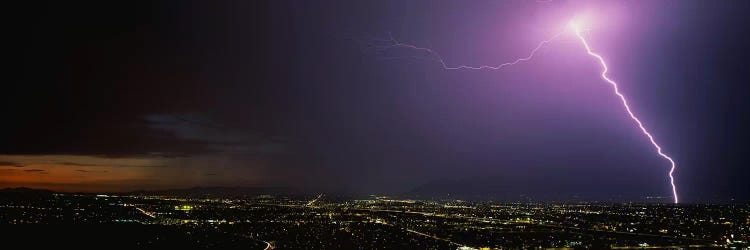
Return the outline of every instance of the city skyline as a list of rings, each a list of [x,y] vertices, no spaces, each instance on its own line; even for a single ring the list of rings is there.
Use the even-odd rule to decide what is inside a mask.
[[[189,194],[176,193],[99,195],[69,194],[23,189],[0,189],[0,227],[12,228],[8,234],[13,241],[27,241],[28,247],[71,245],[88,248],[115,241],[121,246],[136,248],[172,247],[234,249],[445,249],[469,250],[537,248],[546,249],[668,249],[672,248],[699,249],[746,248],[749,244],[750,219],[747,205],[624,204],[576,202],[560,203],[516,203],[485,201],[404,199],[386,196],[374,196],[344,199],[322,195],[294,196],[268,194],[218,195],[194,190]],[[41,236],[47,237],[47,241],[23,240]],[[86,241],[77,240],[82,233],[90,237]]]

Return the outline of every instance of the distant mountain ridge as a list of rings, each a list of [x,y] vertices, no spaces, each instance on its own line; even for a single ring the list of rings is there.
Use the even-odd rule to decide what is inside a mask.
[[[54,191],[45,189],[36,189],[24,187],[15,187],[11,188],[4,188],[0,189],[0,193],[4,193],[6,194],[10,193],[23,194],[50,194],[55,193]]]
[[[404,196],[419,199],[451,199],[474,200],[493,200],[509,202],[648,202],[669,203],[671,199],[659,200],[646,200],[644,196],[635,193],[613,194],[598,192],[595,190],[588,192],[575,192],[571,190],[546,190],[545,188],[531,185],[523,186],[514,186],[501,180],[485,179],[445,179],[432,181],[416,187],[402,194]]]

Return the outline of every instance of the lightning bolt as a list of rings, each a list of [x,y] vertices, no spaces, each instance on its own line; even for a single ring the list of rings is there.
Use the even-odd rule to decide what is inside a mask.
[[[415,46],[410,44],[402,43],[398,41],[391,36],[389,40],[393,43],[390,45],[386,48],[406,48],[420,51],[424,51],[434,56],[435,58],[434,60],[440,63],[444,70],[460,70],[464,69],[475,70],[498,70],[502,68],[524,62],[532,59],[537,52],[551,41],[557,38],[565,32],[560,32],[549,39],[541,41],[526,57],[519,58],[513,61],[500,64],[496,66],[487,65],[473,66],[463,65],[453,66],[449,66],[442,58],[439,53],[436,52],[429,48]]]
[[[570,26],[573,30],[576,36],[585,47],[587,54],[597,59],[602,67],[601,77],[607,82],[612,85],[615,93],[620,99],[625,109],[632,120],[636,122],[641,131],[649,140],[656,150],[659,156],[667,160],[671,165],[669,173],[669,177],[673,195],[673,199],[675,204],[679,203],[676,187],[673,174],[677,165],[672,158],[663,152],[661,146],[656,142],[654,138],[632,111],[628,104],[626,97],[618,90],[618,84],[607,76],[608,68],[606,63],[601,55],[595,53],[581,33],[581,29],[575,19],[570,22]],[[375,46],[376,49],[382,50],[396,48],[404,48],[427,52],[435,58],[425,58],[437,61],[446,70],[496,70],[530,60],[531,60],[538,51],[552,41],[556,39],[566,31],[563,31],[551,37],[550,39],[541,41],[527,56],[495,66],[488,65],[472,66],[465,65],[449,66],[439,54],[432,49],[399,42],[391,36],[389,40],[391,44],[386,46]]]
[[[642,133],[646,136],[662,158],[666,159],[671,165],[669,173],[669,177],[673,195],[674,202],[675,204],[679,203],[676,187],[673,174],[676,167],[674,160],[663,152],[661,147],[655,140],[642,123],[634,114],[631,110],[625,97],[620,91],[619,93],[618,84],[607,76],[608,68],[602,56],[593,52],[587,41],[581,34],[580,30],[577,25],[573,25],[573,30],[584,46],[588,55],[592,56],[598,60],[602,67],[601,77],[613,87],[615,93],[620,99],[624,107],[631,119],[635,121],[639,127]]]

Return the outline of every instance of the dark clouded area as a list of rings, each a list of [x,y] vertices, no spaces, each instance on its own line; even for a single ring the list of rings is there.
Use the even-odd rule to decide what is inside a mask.
[[[109,171],[105,170],[101,170],[99,171],[93,170],[77,169],[74,171],[84,173],[106,173]]]
[[[17,167],[25,167],[20,163],[16,162],[2,161],[1,163],[0,161],[0,166]]]
[[[56,162],[53,164],[57,164],[67,166],[88,166],[92,167],[103,166],[123,167],[128,168],[126,167],[143,168],[156,168],[167,167],[164,165],[123,165],[103,164],[94,164],[86,163],[66,162]]]
[[[22,171],[27,172],[37,172],[42,173],[40,172],[44,172],[47,170],[37,169],[26,169]]]
[[[274,85],[269,83],[268,67],[270,38],[254,34],[268,34],[268,5],[263,3],[249,3],[245,6],[203,4],[137,3],[117,4],[92,2],[52,3],[19,6],[19,12],[36,14],[24,17],[26,24],[15,38],[22,44],[23,59],[18,63],[22,70],[16,72],[22,81],[11,86],[11,91],[6,93],[10,116],[18,122],[5,125],[2,152],[28,154],[46,153],[121,156],[149,154],[183,155],[218,151],[214,143],[159,127],[170,124],[157,124],[161,115],[178,115],[193,113],[227,119],[237,124],[230,131],[240,130],[252,134],[275,134],[272,118],[276,114],[264,108],[274,105],[268,101],[273,97]],[[247,18],[239,21],[226,15],[236,7],[248,13],[234,13]]]
[[[686,201],[747,199],[750,174],[745,163],[749,138],[750,65],[746,62],[750,34],[739,24],[748,23],[748,2],[682,2],[518,1],[486,2],[444,1],[204,1],[73,2],[53,1],[16,4],[8,9],[14,13],[10,37],[19,56],[2,91],[2,115],[7,122],[0,123],[0,169],[23,166],[50,176],[35,180],[6,170],[0,183],[5,186],[29,185],[76,190],[123,190],[205,186],[287,186],[319,192],[457,194],[510,198],[587,196],[595,198],[669,196],[667,165],[626,115],[609,87],[599,79],[599,69],[574,38],[565,35],[543,49],[535,59],[501,71],[444,71],[439,64],[409,50],[373,52],[366,46],[390,38],[435,49],[450,64],[497,64],[527,55],[539,42],[564,29],[568,19],[584,11],[606,13],[587,34],[593,47],[610,60],[611,74],[631,101],[632,107],[678,165],[676,181]]]

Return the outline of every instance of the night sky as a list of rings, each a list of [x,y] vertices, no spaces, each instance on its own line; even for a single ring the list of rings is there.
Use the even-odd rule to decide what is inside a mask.
[[[7,50],[16,55],[4,81],[0,130],[0,187],[27,187],[90,192],[177,188],[201,186],[290,187],[311,192],[411,194],[503,198],[561,199],[580,197],[603,200],[628,200],[671,195],[667,174],[669,167],[628,116],[609,85],[600,78],[601,67],[572,35],[565,33],[540,50],[532,60],[499,70],[445,70],[422,51],[405,49],[372,49],[390,39],[433,49],[450,65],[495,65],[526,56],[540,42],[566,29],[567,22],[577,16],[587,16],[586,37],[592,48],[608,61],[610,78],[615,79],[636,113],[666,152],[677,161],[676,183],[683,202],[750,200],[750,168],[746,162],[750,149],[750,1],[234,1],[74,2],[52,1],[8,6]]]

